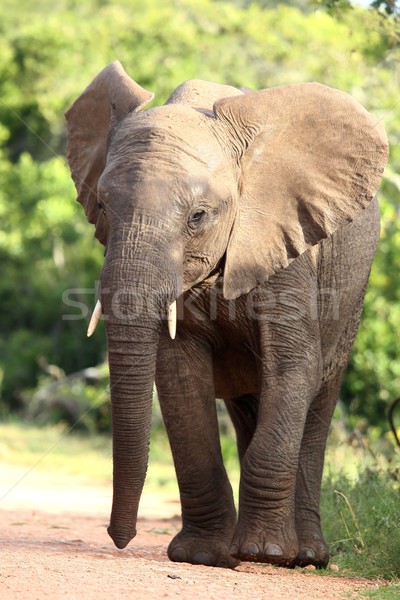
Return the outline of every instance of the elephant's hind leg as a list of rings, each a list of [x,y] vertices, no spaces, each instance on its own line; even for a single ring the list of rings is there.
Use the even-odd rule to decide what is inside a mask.
[[[296,530],[299,546],[295,564],[304,567],[310,564],[320,568],[326,567],[329,560],[329,551],[321,530],[320,515],[320,497],[325,447],[333,412],[336,404],[342,377],[340,373],[335,379],[323,383],[319,393],[310,406],[307,417],[300,452],[296,486],[295,515]]]
[[[241,464],[245,453],[254,435],[257,423],[258,404],[259,402],[258,398],[254,395],[248,394],[229,400],[225,400],[226,407],[236,433],[239,459]]]
[[[366,284],[354,302],[354,310],[337,341],[333,360],[330,364],[325,365],[320,390],[311,404],[307,416],[300,451],[296,485],[295,512],[296,531],[299,543],[299,548],[296,560],[296,564],[303,567],[310,564],[320,568],[326,567],[329,560],[329,551],[321,530],[320,517],[320,494],[326,444],[333,413],[338,399],[343,378],[360,319]]]

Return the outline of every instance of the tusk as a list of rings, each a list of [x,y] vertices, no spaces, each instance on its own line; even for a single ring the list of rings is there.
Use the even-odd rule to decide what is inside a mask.
[[[98,300],[96,304],[93,312],[91,318],[88,328],[87,333],[87,337],[90,337],[94,332],[97,326],[102,314],[102,308],[100,300]]]
[[[176,301],[175,301],[169,306],[167,316],[168,324],[168,328],[171,339],[175,339],[176,334],[177,318],[177,310]]]

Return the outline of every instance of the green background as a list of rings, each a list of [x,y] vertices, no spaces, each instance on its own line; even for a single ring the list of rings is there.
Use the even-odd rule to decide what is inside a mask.
[[[203,0],[148,1],[66,0],[56,3],[45,0],[12,2],[3,0],[0,13],[0,416],[16,413],[44,420],[74,420],[91,406],[83,428],[108,429],[108,398],[105,369],[100,369],[94,381],[86,378],[63,381],[48,401],[37,391],[66,375],[103,362],[106,353],[102,325],[91,339],[86,338],[87,319],[71,319],[80,312],[67,298],[84,303],[91,312],[103,257],[103,248],[97,243],[78,203],[65,158],[65,131],[64,112],[103,67],[118,58],[131,78],[156,94],[155,103],[162,103],[179,83],[193,77],[256,89],[299,82],[316,81],[346,90],[385,123],[392,151],[379,196],[382,213],[381,243],[374,264],[361,325],[341,395],[341,411],[348,423],[380,433],[386,426],[386,405],[400,393],[400,274],[400,237],[399,214],[400,166],[399,22],[396,14],[370,8],[350,7],[346,1],[313,3],[302,0],[287,2],[234,2]]]

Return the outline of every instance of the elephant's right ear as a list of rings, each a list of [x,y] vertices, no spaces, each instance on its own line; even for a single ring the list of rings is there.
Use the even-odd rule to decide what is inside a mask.
[[[67,125],[67,156],[71,171],[72,177],[78,193],[78,200],[83,206],[89,222],[96,225],[96,231],[95,235],[102,243],[106,245],[106,223],[101,209],[98,204],[97,189],[97,182],[105,167],[108,141],[110,130],[129,112],[141,110],[155,95],[142,88],[128,76],[119,62],[116,61],[105,67],[73,104],[66,113]]]

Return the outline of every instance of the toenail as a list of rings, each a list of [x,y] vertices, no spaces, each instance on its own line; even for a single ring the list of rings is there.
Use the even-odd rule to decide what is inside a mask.
[[[222,558],[218,561],[217,565],[218,567],[227,568],[229,567],[228,559]]]
[[[275,557],[279,557],[283,556],[283,552],[282,548],[278,545],[273,543],[269,543],[266,548],[265,553],[268,556]]]
[[[210,566],[210,558],[208,554],[204,552],[198,552],[194,555],[192,560],[193,564],[202,564],[208,566]]]
[[[253,542],[249,542],[245,544],[244,544],[242,548],[241,553],[243,556],[252,556],[256,557],[260,552],[259,548],[257,544]]]
[[[176,547],[171,553],[170,557],[172,561],[179,562],[188,562],[186,550],[182,547]]]

